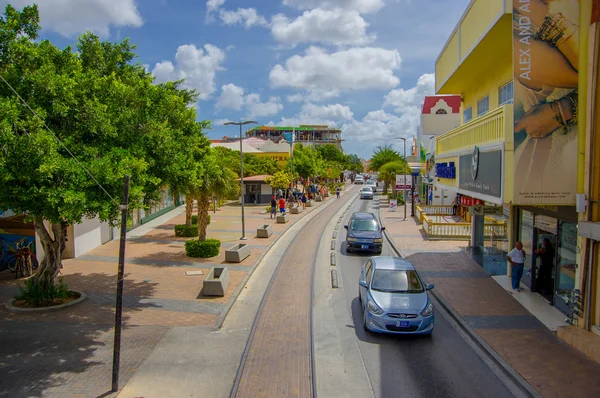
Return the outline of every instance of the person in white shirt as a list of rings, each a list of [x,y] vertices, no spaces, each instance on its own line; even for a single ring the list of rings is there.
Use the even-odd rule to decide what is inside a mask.
[[[513,250],[508,253],[506,257],[508,262],[511,264],[512,268],[511,278],[512,282],[512,287],[515,292],[520,292],[520,281],[523,275],[525,258],[526,258],[526,254],[524,250],[521,242],[517,241]]]

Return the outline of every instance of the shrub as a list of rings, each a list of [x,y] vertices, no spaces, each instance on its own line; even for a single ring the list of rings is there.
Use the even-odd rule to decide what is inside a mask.
[[[198,224],[198,216],[196,215],[192,215],[192,224]],[[207,225],[210,225],[211,221],[211,217],[209,214],[207,220]],[[197,235],[192,235],[195,236]]]
[[[218,256],[219,254],[221,243],[219,240],[213,239],[208,239],[204,241],[194,239],[186,241],[185,246],[186,255],[190,257],[203,258],[208,258]]]
[[[64,300],[69,299],[72,295],[63,279],[59,278],[57,282],[49,288],[43,289],[40,283],[34,278],[26,279],[24,286],[18,286],[19,294],[15,296],[15,299],[24,301],[25,303],[34,307],[43,307],[52,305],[58,300]]]
[[[193,224],[189,227],[184,224],[179,224],[181,225],[175,225],[174,229],[175,231],[175,236],[180,237],[193,237],[198,236],[198,226],[197,224]]]

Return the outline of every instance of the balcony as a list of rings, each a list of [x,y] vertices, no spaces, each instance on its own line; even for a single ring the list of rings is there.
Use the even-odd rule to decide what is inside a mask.
[[[454,94],[461,93],[466,82],[476,82],[483,78],[492,69],[500,63],[512,63],[512,0],[473,0],[463,15],[436,61],[435,71],[436,77],[436,94]]]
[[[503,142],[508,144],[512,142],[513,130],[513,105],[509,104],[500,107],[492,111],[440,136],[436,137],[436,158],[438,158],[458,153],[465,150],[470,150],[475,146],[481,146]],[[507,144],[506,149],[511,149]]]

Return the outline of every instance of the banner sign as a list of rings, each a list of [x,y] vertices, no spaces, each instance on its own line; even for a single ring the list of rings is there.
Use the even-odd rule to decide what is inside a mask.
[[[410,190],[412,186],[412,176],[410,175],[396,175],[396,189],[398,190],[402,190],[407,189],[405,190]]]
[[[459,156],[459,187],[463,190],[487,195],[499,198],[502,196],[502,151],[498,150],[484,152],[480,152],[479,147],[474,147],[472,154]]]
[[[389,211],[391,212],[395,212],[397,207],[397,200],[395,199],[391,199],[389,205]]]
[[[532,0],[513,0],[513,40],[514,144],[514,204],[525,205],[574,205],[577,183],[578,59],[580,50],[578,40],[579,0],[548,1]]]

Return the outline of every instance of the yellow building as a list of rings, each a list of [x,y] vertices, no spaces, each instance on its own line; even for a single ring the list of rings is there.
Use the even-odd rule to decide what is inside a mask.
[[[435,163],[455,166],[456,175],[445,173],[445,178],[436,178],[435,189],[450,193],[448,199],[471,207],[475,203],[503,208],[503,217],[511,221],[505,251],[521,240],[528,255],[522,282],[562,312],[577,326],[600,334],[600,299],[596,287],[600,281],[597,265],[597,245],[589,242],[600,239],[597,224],[585,224],[588,239],[580,237],[579,220],[598,222],[597,196],[600,182],[597,156],[598,150],[596,104],[589,113],[587,104],[599,96],[593,77],[598,75],[597,65],[588,54],[597,54],[596,27],[591,17],[594,0],[555,0],[548,3],[531,0],[472,0],[435,62],[436,95],[461,95],[461,126],[435,138]],[[472,225],[472,246],[485,248],[483,216],[475,216]],[[583,333],[573,328],[562,328],[558,333],[573,343],[572,333]],[[596,349],[596,359],[600,361],[600,349]],[[585,207],[585,198],[594,205]],[[573,310],[580,305],[584,311]]]

